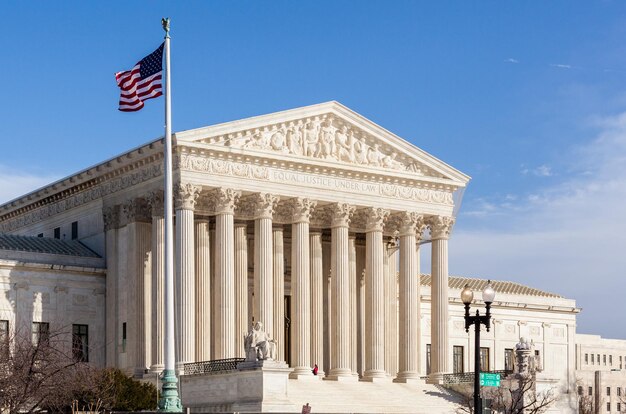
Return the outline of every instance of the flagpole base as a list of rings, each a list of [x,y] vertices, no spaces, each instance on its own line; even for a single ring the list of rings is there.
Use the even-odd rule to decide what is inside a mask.
[[[158,412],[171,413],[182,413],[183,409],[181,400],[178,394],[177,382],[178,382],[174,370],[164,370],[162,376],[162,389],[160,398],[158,404]]]

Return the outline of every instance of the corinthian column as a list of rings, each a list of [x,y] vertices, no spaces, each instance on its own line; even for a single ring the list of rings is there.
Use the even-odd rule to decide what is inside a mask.
[[[107,293],[105,297],[106,309],[105,335],[106,347],[106,366],[113,367],[118,367],[117,359],[118,351],[117,347],[119,342],[117,332],[119,324],[118,299],[118,280],[119,276],[118,265],[118,239],[119,217],[119,206],[112,206],[103,208],[103,217],[105,234],[106,264],[107,268],[106,285],[106,289]]]
[[[177,351],[177,370],[181,371],[183,364],[195,361],[195,345],[196,341],[195,334],[196,325],[195,292],[195,264],[194,233],[194,208],[201,188],[188,183],[184,184],[180,183],[175,190],[176,232],[175,268],[176,272],[175,295],[175,319]]]
[[[272,219],[275,208],[279,198],[275,195],[264,193],[254,195],[252,200],[255,204],[254,277],[255,298],[254,305],[254,316],[255,320],[263,323],[265,327],[265,331],[269,333],[273,333],[273,270],[272,261],[273,257],[272,236]]]
[[[386,315],[385,330],[386,342],[385,346],[386,370],[387,374],[392,377],[396,375],[398,371],[398,299],[397,270],[398,250],[396,240],[391,239],[387,244],[386,252],[387,260],[387,271],[385,284],[386,290]]]
[[[153,191],[148,194],[147,200],[151,210],[152,218],[152,300],[152,314],[151,319],[152,341],[152,364],[150,368],[151,372],[161,372],[164,367],[164,297],[165,269],[165,229],[164,208],[163,191]]]
[[[150,260],[151,238],[151,230],[149,209],[145,199],[134,199],[124,205],[122,210],[127,223],[129,253],[127,265],[127,273],[133,282],[129,285],[130,297],[128,311],[129,319],[134,318],[134,324],[129,324],[135,335],[134,360],[135,374],[141,376],[150,368],[151,350],[151,265]]]
[[[357,308],[357,283],[356,244],[356,236],[352,234],[349,238],[348,247],[349,269],[349,286],[350,290],[349,297],[349,303],[350,309],[349,313],[350,317],[350,347],[349,349],[351,361],[351,370],[354,377],[358,379],[357,364],[357,317],[358,313]]]
[[[363,380],[372,381],[386,379],[384,351],[385,336],[384,281],[384,272],[383,265],[384,249],[382,233],[384,222],[390,213],[386,210],[377,208],[369,208],[366,232],[366,275],[365,322],[366,326],[365,333],[365,345],[366,359]]]
[[[311,289],[311,365],[318,364],[318,376],[323,377],[325,373],[323,369],[324,365],[324,281],[323,262],[322,235],[321,231],[310,232],[310,267]]]
[[[399,238],[400,246],[399,305],[399,340],[401,345],[399,349],[399,371],[395,382],[410,382],[419,380],[420,340],[419,330],[420,314],[419,279],[420,279],[419,258],[417,246],[423,227],[423,221],[421,216],[414,212],[404,212],[401,217]]]
[[[449,372],[449,361],[448,309],[448,238],[454,222],[453,217],[435,216],[428,219],[432,242],[432,256],[431,263],[432,269],[431,298],[431,371],[428,382],[441,383],[444,374]]]
[[[207,361],[211,359],[211,298],[210,284],[211,280],[210,239],[209,220],[205,218],[195,220],[195,284],[196,330],[196,361]]]
[[[289,377],[296,378],[304,376],[312,376],[310,363],[311,359],[311,306],[310,275],[309,226],[310,214],[317,203],[306,198],[295,198],[291,204],[293,213],[292,236],[291,284],[294,315],[292,317],[292,362],[293,370]]]
[[[217,313],[214,317],[215,331],[215,342],[214,359],[220,359],[235,357],[234,341],[235,337],[234,270],[234,207],[240,196],[240,192],[230,189],[220,188],[211,193],[214,199],[216,215],[215,270],[216,274],[215,283],[215,299]]]
[[[331,238],[331,268],[333,289],[331,298],[333,313],[331,340],[333,348],[331,354],[331,369],[328,378],[333,380],[354,379],[351,366],[352,360],[350,352],[351,346],[350,301],[350,277],[348,243],[348,233],[350,218],[354,211],[354,207],[344,203],[338,203],[333,206],[332,211]]]
[[[274,298],[273,302],[274,306],[273,316],[275,320],[273,324],[274,328],[273,337],[276,341],[277,345],[277,361],[285,361],[284,314],[284,252],[283,229],[282,225],[273,225],[273,282],[274,286],[273,290]]]
[[[235,304],[236,308],[235,313],[235,355],[239,357],[245,357],[244,342],[244,335],[248,330],[249,326],[248,315],[248,251],[247,228],[247,223],[243,222],[239,222],[234,225],[235,267]]]

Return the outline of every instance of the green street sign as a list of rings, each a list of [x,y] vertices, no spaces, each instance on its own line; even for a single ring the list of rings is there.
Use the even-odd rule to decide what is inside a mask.
[[[494,373],[481,373],[479,374],[480,386],[495,387],[499,387],[500,385],[500,374]]]

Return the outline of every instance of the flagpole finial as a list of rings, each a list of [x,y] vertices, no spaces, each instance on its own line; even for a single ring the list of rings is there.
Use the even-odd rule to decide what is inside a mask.
[[[162,22],[161,20],[162,26],[163,28],[166,33],[166,38],[170,37],[169,36],[170,26],[170,21],[169,17],[165,17],[167,18],[162,18]]]

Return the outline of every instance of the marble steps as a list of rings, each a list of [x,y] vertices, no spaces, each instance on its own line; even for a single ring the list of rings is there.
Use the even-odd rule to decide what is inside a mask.
[[[308,402],[312,408],[311,413],[426,413],[430,414],[445,413],[453,413],[462,401],[458,395],[442,387],[426,384],[422,382],[414,384],[352,382],[340,382],[324,380],[310,381],[304,380],[289,380],[288,392],[289,400],[299,408]]]

